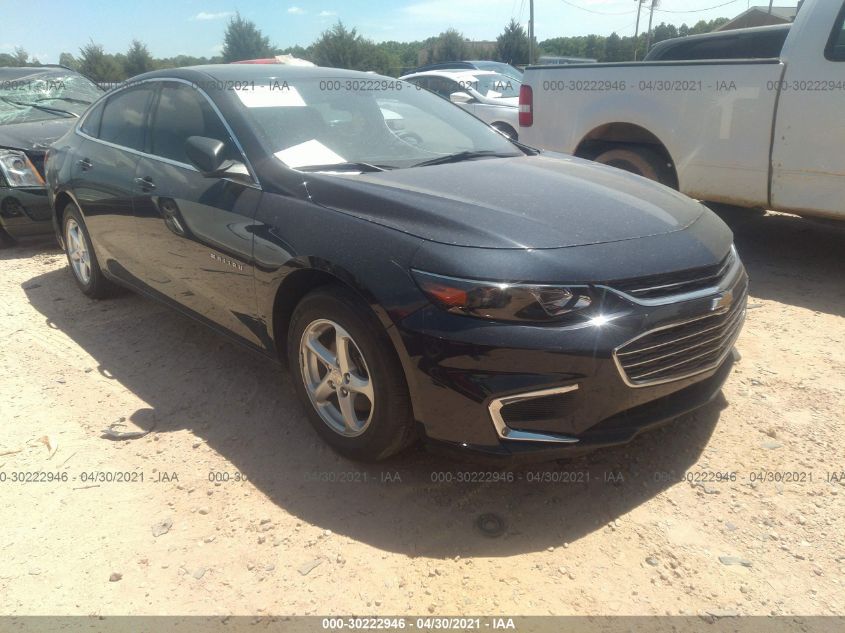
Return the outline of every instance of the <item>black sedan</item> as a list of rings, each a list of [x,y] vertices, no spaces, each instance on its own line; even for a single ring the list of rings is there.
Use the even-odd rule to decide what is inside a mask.
[[[52,215],[43,178],[43,165],[45,153],[52,142],[67,132],[89,105],[102,96],[103,91],[85,77],[65,67],[33,67],[0,68],[0,247],[10,245],[18,238],[53,234]]]
[[[164,70],[146,74],[100,100],[47,154],[47,176],[56,227],[78,286],[90,297],[104,297],[120,284],[160,300],[290,366],[297,391],[316,431],[342,455],[371,461],[388,457],[420,438],[459,453],[544,459],[628,441],[641,431],[710,402],[719,392],[733,362],[732,350],[745,314],[747,278],[727,227],[705,207],[661,185],[596,163],[543,153],[513,142],[450,103],[406,83],[366,73],[319,68],[233,65]]]

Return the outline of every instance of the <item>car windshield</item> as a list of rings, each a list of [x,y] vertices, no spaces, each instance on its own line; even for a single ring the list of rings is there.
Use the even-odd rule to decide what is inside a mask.
[[[271,84],[235,91],[246,118],[264,144],[266,150],[288,166],[301,169],[312,167],[352,164],[370,168],[390,169],[412,167],[424,162],[452,157],[460,159],[494,155],[516,156],[524,154],[500,134],[460,108],[412,84],[402,81],[374,76],[370,78],[319,79]]]
[[[493,71],[521,81],[523,73],[517,68],[508,64],[500,62],[484,61],[475,62],[475,66],[479,69]]]
[[[471,84],[471,87],[484,96],[490,98],[507,98],[518,97],[521,84],[521,81],[509,76],[498,73],[480,73],[472,75],[474,79]]]
[[[0,125],[13,124],[59,118],[71,118],[81,115],[91,103],[104,94],[93,82],[73,71],[62,69],[26,68],[0,68]]]

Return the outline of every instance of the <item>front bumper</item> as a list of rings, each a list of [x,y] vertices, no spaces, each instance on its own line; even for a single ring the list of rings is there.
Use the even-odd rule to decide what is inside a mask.
[[[52,218],[52,212],[49,202],[46,188],[42,187],[12,188],[0,187],[0,227],[13,237],[18,238],[49,235],[53,233]]]
[[[499,458],[551,459],[629,441],[641,432],[709,403],[717,396],[733,365],[734,335],[724,341],[724,351],[709,367],[677,379],[657,381],[653,384],[631,384],[620,367],[615,352],[644,334],[713,313],[719,293],[657,306],[621,301],[615,296],[607,303],[613,306],[612,318],[605,323],[564,327],[532,326],[490,322],[449,314],[431,305],[409,316],[397,326],[406,355],[405,366],[416,418],[422,425],[426,438],[441,448]],[[738,334],[745,308],[747,278],[741,266],[724,289],[734,292]]]

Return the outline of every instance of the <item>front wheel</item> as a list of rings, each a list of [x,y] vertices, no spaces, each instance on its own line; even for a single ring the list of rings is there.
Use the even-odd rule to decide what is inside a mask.
[[[10,248],[16,245],[16,241],[0,226],[0,249],[6,248]]]
[[[63,234],[67,259],[75,281],[85,295],[95,299],[105,298],[113,295],[118,288],[104,276],[101,270],[82,216],[75,204],[69,204],[65,209],[63,215]]]
[[[287,354],[297,393],[306,410],[310,422],[322,439],[345,457],[363,461],[378,461],[400,452],[414,440],[410,402],[402,368],[381,325],[365,304],[353,292],[338,286],[328,286],[311,292],[299,303],[291,317]]]

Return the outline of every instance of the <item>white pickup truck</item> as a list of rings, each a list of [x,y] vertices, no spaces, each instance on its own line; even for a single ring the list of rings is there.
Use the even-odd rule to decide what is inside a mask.
[[[674,187],[689,196],[707,201],[845,219],[845,5],[842,0],[806,0],[789,32],[779,58],[765,59],[642,62],[528,67],[520,96],[520,141],[544,149],[570,154],[626,169]]]

